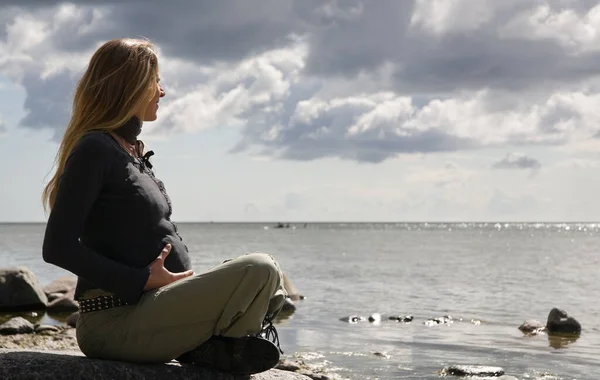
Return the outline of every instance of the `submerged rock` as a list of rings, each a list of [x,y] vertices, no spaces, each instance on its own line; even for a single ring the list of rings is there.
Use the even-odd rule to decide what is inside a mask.
[[[8,351],[0,349],[0,379],[18,380],[25,379],[84,380],[107,379],[126,379],[133,380],[156,379],[185,380],[233,380],[237,378],[227,373],[189,365],[181,365],[174,361],[167,364],[149,364],[145,365],[105,360],[91,359],[84,357],[80,352],[26,351]],[[252,380],[309,380],[309,377],[292,372],[273,369],[253,376]]]
[[[47,297],[36,277],[30,270],[24,267],[10,268],[0,269],[0,310],[7,311],[17,311],[24,310],[41,309],[45,309],[48,303]]]
[[[390,355],[386,354],[388,353],[380,352],[374,352],[373,355],[381,358],[388,359],[390,358]]]
[[[399,315],[397,316],[391,316],[387,318],[390,320],[396,321],[398,322],[409,323],[414,319],[412,315],[401,316]]]
[[[505,372],[503,368],[499,367],[484,366],[468,365],[453,365],[444,368],[441,372],[441,375],[467,376],[492,377],[496,377],[504,375]]]
[[[452,316],[448,315],[440,317],[426,320],[424,323],[425,325],[430,326],[443,324],[448,325],[452,324],[454,322]]]
[[[21,334],[34,333],[34,325],[27,320],[21,317],[14,317],[0,326],[0,335],[8,335]]]
[[[557,349],[561,349],[565,348],[569,345],[576,342],[579,338],[581,334],[548,334],[548,342],[550,347]]]
[[[347,317],[340,318],[340,322],[341,321],[352,323],[356,323],[366,321],[367,319],[366,317],[355,315],[351,315]]]
[[[518,327],[519,330],[526,334],[531,335],[536,335],[546,330],[546,326],[539,321],[535,320],[527,320],[522,323],[523,324]]]
[[[547,321],[546,328],[549,333],[558,333],[579,334],[581,331],[581,326],[579,322],[562,310],[557,308],[553,308],[549,313]]]

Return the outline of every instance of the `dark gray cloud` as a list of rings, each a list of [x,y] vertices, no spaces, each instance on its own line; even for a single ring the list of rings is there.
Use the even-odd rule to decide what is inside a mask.
[[[25,88],[27,88],[28,94],[24,104],[25,115],[19,124],[24,127],[35,129],[54,128],[57,136],[63,132],[69,119],[72,97],[75,89],[76,81],[70,73],[65,70],[42,81],[35,73],[27,73],[23,79],[22,83]]]
[[[600,52],[583,53],[576,59],[554,42],[542,41],[496,40],[474,35],[469,36],[445,36],[437,48],[427,51],[419,49],[414,50],[395,73],[394,80],[397,91],[405,93],[418,92],[443,93],[484,88],[502,89],[511,91],[530,90],[537,91],[545,87],[549,89],[557,88],[565,84],[569,85],[578,84],[594,76],[600,75],[600,66],[596,64],[600,59]]]
[[[436,35],[410,26],[411,14],[415,7],[411,1],[382,0],[365,8],[360,17],[311,30],[310,41],[310,52],[307,64],[307,72],[323,76],[338,75],[354,76],[359,71],[373,69],[386,62],[394,64],[393,88],[396,92],[409,94],[430,93],[436,94],[486,87],[515,91],[537,89],[541,86],[552,88],[565,84],[572,84],[600,74],[600,66],[596,64],[600,58],[600,52],[582,53],[574,59],[571,51],[552,40],[527,40],[516,36],[502,37],[500,30],[517,13],[539,5],[534,2],[513,2],[511,6],[494,12],[492,19],[480,28],[469,33],[461,31]],[[587,12],[593,3],[589,2],[578,6],[580,12]],[[555,9],[564,9],[564,3],[556,2]]]
[[[536,170],[541,168],[541,163],[537,160],[528,156],[523,154],[509,153],[501,160],[492,165],[492,169],[532,169]]]
[[[308,19],[312,26],[310,37],[310,48],[307,63],[307,71],[313,74],[326,76],[332,74],[336,75],[353,76],[362,71],[375,69],[386,61],[391,59],[395,62],[401,61],[406,57],[408,46],[406,38],[407,30],[413,7],[413,1],[407,1],[383,0],[369,3],[362,8],[362,12],[354,17],[339,17],[324,25],[321,19],[315,16],[315,3],[308,3],[305,7],[312,7],[311,11],[305,10],[305,13],[313,15],[313,19]],[[352,2],[346,7],[355,8],[358,6]],[[344,13],[342,8],[338,13]]]
[[[180,0],[167,2],[161,1],[141,2],[137,1],[107,5],[97,2],[105,14],[101,25],[84,34],[77,33],[77,25],[67,27],[55,34],[54,43],[58,48],[70,51],[77,51],[104,40],[123,37],[145,37],[158,44],[165,53],[177,57],[189,59],[201,64],[208,64],[216,60],[237,60],[246,56],[289,43],[288,36],[294,32],[302,32],[300,22],[293,14],[292,0],[233,0],[213,1]],[[93,12],[89,8],[86,17],[91,19]]]
[[[0,120],[0,135],[6,133],[6,126],[4,122]]]
[[[72,1],[50,0],[0,0],[0,6],[13,6],[25,8],[29,7],[52,6],[60,4],[95,4],[112,3],[116,3],[123,2],[120,0],[77,0],[76,2]],[[130,3],[144,3],[143,1],[139,0],[131,0]]]

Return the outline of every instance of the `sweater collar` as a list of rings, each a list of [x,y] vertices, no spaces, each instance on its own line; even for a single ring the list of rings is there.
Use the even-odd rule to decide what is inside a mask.
[[[134,116],[124,124],[118,128],[114,130],[114,133],[123,138],[128,142],[132,144],[135,144],[137,140],[137,136],[141,133],[142,125],[141,121],[135,116]]]

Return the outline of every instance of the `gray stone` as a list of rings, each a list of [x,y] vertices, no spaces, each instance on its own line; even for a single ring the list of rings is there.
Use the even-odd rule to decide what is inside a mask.
[[[526,334],[529,334],[534,335],[544,331],[546,327],[546,326],[539,321],[535,320],[525,320],[521,326],[519,326],[519,330]]]
[[[24,267],[10,268],[0,269],[0,310],[7,311],[17,311],[37,308],[42,309],[46,307],[48,303],[47,297],[36,277],[30,270]]]
[[[549,333],[556,333],[579,334],[581,331],[581,326],[579,322],[562,310],[557,308],[553,308],[550,312],[548,316],[546,327]]]
[[[408,315],[402,316],[403,315],[399,315],[395,316],[389,316],[388,319],[391,320],[398,322],[407,323],[409,323],[414,319],[412,315]]]
[[[61,330],[59,327],[51,325],[37,325],[39,326],[35,326],[35,333],[38,334],[52,334],[60,332]]]
[[[275,368],[280,370],[291,371],[308,377],[313,380],[330,380],[331,378],[319,368],[312,367],[306,364],[303,360],[299,359],[295,359],[294,361],[287,359],[282,359],[279,363]]]
[[[76,327],[77,320],[79,319],[79,312],[73,312],[67,319],[66,324],[71,327]]]
[[[71,276],[66,276],[60,278],[56,280],[44,287],[44,292],[48,295],[55,293],[65,294],[72,290],[74,291],[77,283],[77,277]]]
[[[283,360],[279,362],[279,364],[275,367],[278,369],[287,371],[291,371],[293,372],[298,371],[302,369],[302,364],[300,363],[288,360]]]
[[[61,297],[50,302],[47,307],[50,312],[74,311],[78,310],[79,306],[78,302],[74,300],[74,289],[60,296]]]
[[[500,367],[483,366],[469,365],[453,365],[444,368],[441,372],[442,375],[467,376],[476,376],[480,377],[501,376],[505,373],[504,369]]]
[[[284,312],[293,312],[296,310],[296,306],[294,302],[289,298],[286,298],[282,307],[281,311]]]
[[[331,378],[327,375],[322,373],[306,372],[308,373],[304,373],[303,375],[313,380],[331,380]]]
[[[14,317],[0,326],[0,335],[9,335],[30,333],[34,332],[34,325],[27,320],[21,317]]]
[[[40,380],[44,379],[67,380],[123,379],[132,380],[158,379],[181,380],[226,380],[249,379],[244,376],[234,376],[227,373],[196,367],[192,365],[181,365],[175,361],[165,364],[138,364],[86,358],[80,352],[62,351],[8,351],[0,349],[0,379],[23,380]],[[273,369],[262,373],[250,376],[251,380],[307,380],[311,378],[292,372]]]
[[[48,293],[47,296],[48,302],[51,302],[64,296],[64,293]]]

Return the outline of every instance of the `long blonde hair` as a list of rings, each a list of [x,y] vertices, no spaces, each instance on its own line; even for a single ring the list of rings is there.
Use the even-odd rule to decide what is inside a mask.
[[[71,117],[63,137],[54,163],[55,173],[43,190],[42,199],[45,210],[51,209],[55,201],[59,180],[63,173],[66,161],[74,148],[81,138],[91,131],[112,131],[127,122],[143,104],[149,103],[155,93],[158,70],[158,60],[153,46],[149,41],[134,39],[115,39],[105,43],[94,53],[84,74],[78,83],[74,97]]]

